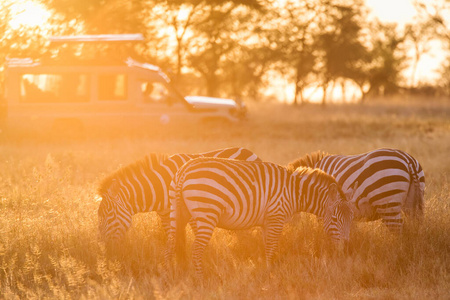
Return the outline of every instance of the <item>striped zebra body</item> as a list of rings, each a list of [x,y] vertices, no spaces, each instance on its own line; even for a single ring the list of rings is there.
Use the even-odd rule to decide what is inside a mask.
[[[392,149],[378,149],[364,154],[347,156],[341,155],[331,155],[321,152],[305,156],[289,164],[289,168],[294,169],[300,166],[305,166],[319,168],[334,176],[344,191],[354,188],[354,195],[350,200],[356,207],[355,219],[375,220],[380,219],[393,231],[401,232],[403,225],[402,210],[407,216],[409,215],[420,218],[423,214],[425,179],[423,170],[418,161],[410,155],[400,150]]]
[[[170,156],[152,153],[143,159],[122,168],[111,175],[104,179],[99,188],[98,192],[102,199],[98,210],[99,228],[100,237],[104,240],[109,242],[123,238],[126,232],[132,223],[132,216],[138,213],[156,211],[161,218],[163,228],[167,231],[169,227],[169,189],[170,183],[177,170],[184,164],[191,159],[201,157],[224,157],[228,158],[253,161],[260,159],[251,151],[244,148],[227,148],[219,150],[197,154],[177,154]]]
[[[180,251],[184,240],[184,227],[188,221],[195,234],[193,249],[193,263],[198,276],[202,277],[202,255],[216,227],[227,229],[245,229],[257,226],[262,226],[266,260],[270,262],[278,244],[278,240],[284,225],[297,212],[310,212],[324,219],[324,229],[335,241],[348,240],[350,226],[353,219],[353,213],[335,179],[331,176],[318,169],[302,168],[292,172],[281,166],[267,162],[247,162],[216,158],[197,158],[186,163],[175,175],[170,188],[171,210],[168,248],[166,252],[166,263],[170,262],[175,251]]]

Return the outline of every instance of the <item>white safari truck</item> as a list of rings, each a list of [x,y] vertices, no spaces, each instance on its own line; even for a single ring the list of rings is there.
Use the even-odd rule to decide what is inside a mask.
[[[116,125],[145,124],[149,122],[166,124],[172,122],[193,122],[205,119],[223,119],[236,122],[245,116],[246,110],[243,104],[230,99],[181,95],[165,73],[157,66],[128,59],[119,63],[97,64],[93,62],[85,63],[43,62],[27,59],[9,59],[5,66],[5,79],[4,112],[7,127],[43,127],[68,124],[80,124],[84,127],[90,124],[104,124],[115,123]],[[118,38],[116,34],[95,36],[59,37],[66,40],[85,41]]]

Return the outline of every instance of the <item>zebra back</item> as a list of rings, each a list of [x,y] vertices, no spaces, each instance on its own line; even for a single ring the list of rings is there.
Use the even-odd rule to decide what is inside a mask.
[[[259,226],[260,216],[265,210],[264,206],[268,205],[268,198],[274,198],[270,201],[276,201],[283,196],[283,187],[289,185],[287,181],[290,174],[285,168],[270,162],[252,162],[232,160],[223,158],[216,158],[202,157],[191,160],[182,166],[175,175],[170,188],[171,206],[176,206],[175,197],[179,198],[183,198],[183,194],[187,192],[194,194],[201,190],[208,191],[210,203],[215,205],[225,211],[237,214],[232,217],[239,219],[239,226]],[[175,228],[175,223],[176,217],[174,209],[171,208],[171,223]],[[251,215],[243,215],[250,209],[258,210]],[[183,201],[189,201],[185,197]],[[195,202],[195,198],[191,202]]]
[[[144,158],[131,164],[121,168],[104,179],[99,186],[98,193],[102,199],[98,209],[99,233],[101,238],[110,241],[116,239],[120,239],[125,233],[131,223],[131,218],[136,205],[128,201],[133,192],[134,199],[143,199],[143,194],[136,194],[133,189],[126,188],[134,181],[138,181],[145,177],[146,173],[160,163],[160,162],[168,156],[162,154],[152,153]]]
[[[197,158],[188,162],[179,169],[170,186],[171,210],[171,227],[176,228],[177,213],[175,208],[179,206],[178,201],[183,200],[188,208],[190,204],[200,201],[195,195],[206,193],[205,200],[217,212],[224,212],[223,218],[231,218],[226,221],[222,219],[222,228],[241,229],[253,226],[262,226],[265,214],[281,213],[287,221],[295,212],[307,212],[312,213],[322,218],[327,218],[340,202],[346,201],[346,196],[334,178],[321,170],[301,167],[293,172],[286,168],[270,162],[255,162],[237,161],[219,158]],[[193,199],[183,198],[185,194],[192,195]]]
[[[121,168],[104,179],[97,190],[100,195],[106,194],[113,182],[118,182],[122,188],[123,198],[123,206],[130,208],[132,214],[139,212],[143,212],[155,210],[158,211],[168,209],[168,191],[170,183],[177,170],[189,160],[200,157],[223,157],[243,160],[256,161],[260,161],[259,157],[251,151],[245,148],[233,147],[206,152],[198,154],[176,154],[169,156],[167,154],[151,153],[142,159]]]
[[[193,260],[198,276],[202,274],[202,254],[216,227],[228,229],[246,229],[256,226],[262,226],[265,244],[266,259],[270,261],[276,248],[284,223],[288,221],[294,213],[303,211],[316,214],[324,219],[324,228],[334,241],[348,240],[353,214],[342,192],[333,177],[318,169],[300,168],[293,172],[284,167],[268,162],[249,162],[218,158],[196,158],[183,165],[174,176],[170,189],[170,222],[168,246],[166,253],[166,261],[169,262],[174,252],[180,253],[184,240],[184,226],[188,219],[194,231]]]
[[[110,195],[115,192],[121,194],[125,197],[120,197],[121,205],[129,208],[133,211],[145,210],[145,200],[144,202],[145,195],[150,187],[148,186],[141,186],[142,190],[139,194],[136,192],[133,187],[141,183],[145,182],[152,170],[160,166],[161,162],[167,159],[168,155],[159,153],[151,153],[143,158],[119,169],[105,178],[100,184],[98,190],[98,194],[102,196],[103,199],[107,201],[113,199],[118,200],[117,195]],[[135,198],[135,203],[128,202],[125,200],[133,197]],[[110,190],[116,185],[120,185],[119,189]],[[143,203],[140,206],[139,202]]]
[[[211,151],[194,154],[175,154],[170,156],[163,162],[163,166],[169,171],[170,176],[167,187],[169,187],[170,181],[174,176],[178,169],[182,166],[188,161],[192,159],[203,157],[216,157],[223,158],[240,160],[245,161],[262,161],[255,153],[248,149],[240,147],[231,147],[229,148],[219,149]]]
[[[423,214],[423,206],[425,179],[422,168],[417,160],[407,153],[396,149],[383,148],[357,155],[325,155],[321,156],[307,155],[288,165],[292,166],[308,161],[308,157],[318,157],[314,162],[314,167],[319,168],[334,176],[341,185],[344,191],[355,189],[354,196],[348,200],[353,202],[358,211],[357,219],[375,220],[381,218],[388,227],[396,231],[400,231],[403,223],[401,213],[402,209],[408,215],[419,216]]]
[[[261,160],[255,153],[248,149],[240,147],[231,147],[229,148],[220,149],[216,150],[207,152],[200,153],[199,156],[204,157],[215,157],[233,159],[245,161],[261,161]]]
[[[100,185],[97,192],[102,196],[102,201],[114,202],[112,206],[104,205],[100,205],[98,212],[99,220],[109,220],[100,222],[98,226],[102,227],[102,232],[108,232],[104,227],[110,227],[110,223],[114,223],[121,222],[123,228],[119,230],[124,233],[131,224],[131,216],[139,212],[155,211],[161,216],[163,227],[167,230],[168,224],[169,194],[168,196],[170,182],[178,169],[185,163],[193,158],[205,156],[220,156],[231,157],[236,159],[253,160],[260,160],[253,152],[247,149],[234,147],[207,152],[199,154],[177,154],[169,156],[165,154],[152,153],[144,158],[122,168],[105,178]]]

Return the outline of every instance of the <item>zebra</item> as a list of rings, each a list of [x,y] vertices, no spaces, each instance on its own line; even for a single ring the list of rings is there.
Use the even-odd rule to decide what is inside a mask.
[[[104,179],[101,183],[98,189],[98,193],[101,197],[101,201],[98,209],[98,226],[100,239],[109,243],[118,242],[125,236],[126,232],[132,223],[132,216],[138,213],[155,211],[161,217],[162,227],[166,232],[169,227],[169,185],[178,168],[191,159],[199,157],[224,157],[232,159],[255,161],[260,160],[256,154],[249,150],[244,148],[233,147],[197,154],[175,154],[171,156],[164,154],[152,153],[142,159],[120,169]]]
[[[302,167],[294,171],[270,162],[253,162],[239,161],[220,158],[198,158],[189,161],[178,170],[170,186],[170,225],[168,242],[165,254],[165,265],[167,269],[176,250],[178,256],[182,258],[182,247],[185,237],[184,226],[189,223],[195,235],[192,253],[193,263],[197,277],[201,278],[203,274],[202,259],[203,253],[216,227],[227,229],[246,229],[256,226],[262,226],[266,263],[270,263],[278,244],[278,240],[284,225],[296,212],[309,212],[323,218],[324,229],[335,242],[347,241],[353,217],[353,213],[341,189],[333,177],[320,170]]]
[[[403,228],[404,219],[402,213],[420,220],[423,216],[424,204],[425,177],[421,166],[417,160],[410,155],[400,150],[384,148],[371,151],[363,154],[346,156],[342,155],[331,155],[321,151],[306,155],[288,164],[288,168],[295,169],[300,166],[304,166],[318,168],[334,176],[345,192],[351,188],[354,192],[353,198],[348,199],[355,205],[355,220],[364,220],[371,221],[380,219],[391,231],[401,233]]]

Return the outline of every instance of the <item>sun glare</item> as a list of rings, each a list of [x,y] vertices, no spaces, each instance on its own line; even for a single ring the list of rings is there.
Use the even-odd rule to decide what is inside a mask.
[[[384,22],[392,22],[402,24],[406,23],[411,21],[416,13],[412,0],[394,0],[396,1],[388,0],[366,0],[367,5],[373,12],[375,16],[379,19]]]
[[[22,26],[31,27],[44,27],[47,23],[50,16],[50,12],[42,5],[38,3],[31,0],[14,1],[11,7],[11,12],[13,16],[9,24],[14,30]]]

